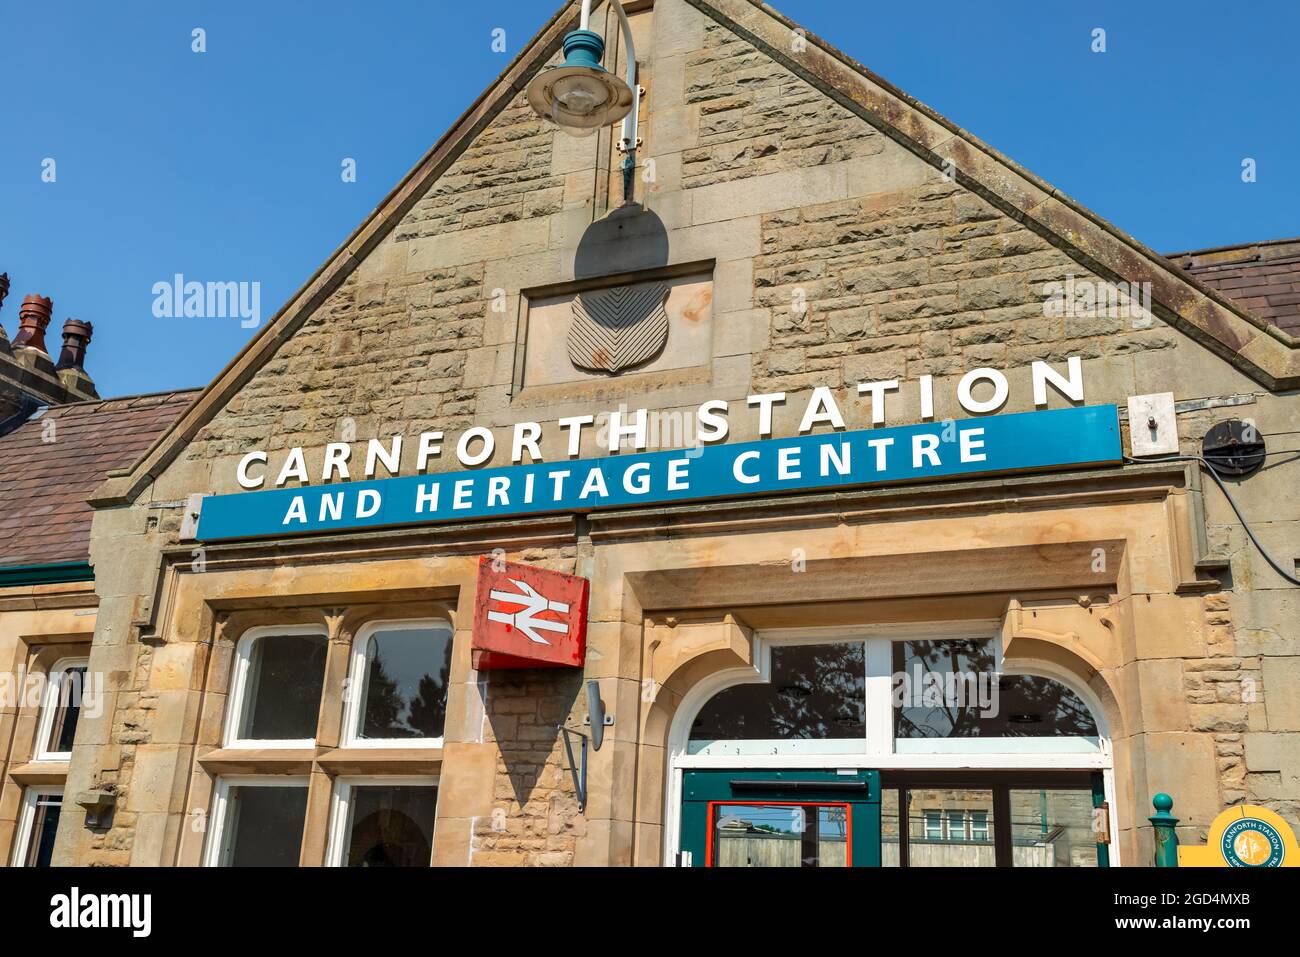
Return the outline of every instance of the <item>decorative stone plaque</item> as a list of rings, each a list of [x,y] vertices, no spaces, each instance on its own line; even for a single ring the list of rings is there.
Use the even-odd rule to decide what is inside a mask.
[[[712,324],[713,282],[708,271],[681,276],[649,279],[552,295],[543,292],[528,298],[521,386],[533,387],[709,365],[713,355]]]
[[[647,363],[662,351],[669,337],[669,321],[664,306],[668,292],[667,283],[652,282],[636,286],[621,286],[578,294],[574,299],[568,341],[568,355],[576,368],[615,373]]]

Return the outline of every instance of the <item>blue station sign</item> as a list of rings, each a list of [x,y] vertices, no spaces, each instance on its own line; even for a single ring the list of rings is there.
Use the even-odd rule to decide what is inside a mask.
[[[950,478],[1120,463],[1122,454],[1117,406],[1099,405],[726,444],[501,467],[208,496],[203,501],[196,537],[200,542],[425,524],[732,498],[811,490],[832,490]]]

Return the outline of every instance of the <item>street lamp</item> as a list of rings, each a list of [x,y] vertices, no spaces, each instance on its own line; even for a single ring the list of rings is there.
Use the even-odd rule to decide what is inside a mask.
[[[579,29],[569,32],[562,41],[566,60],[562,65],[541,70],[527,85],[526,94],[530,104],[542,118],[552,121],[563,131],[574,136],[589,136],[598,129],[622,120],[622,131],[618,149],[626,154],[623,164],[625,205],[632,202],[632,183],[636,149],[640,144],[636,133],[641,92],[637,79],[637,63],[631,28],[620,0],[608,0],[619,19],[627,51],[627,77],[626,82],[602,67],[605,44],[601,36],[589,28],[592,0],[583,0]]]

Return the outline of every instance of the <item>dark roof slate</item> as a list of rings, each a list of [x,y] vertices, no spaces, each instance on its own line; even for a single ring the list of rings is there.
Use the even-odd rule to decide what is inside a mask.
[[[182,413],[199,392],[192,390],[50,406],[38,412],[9,434],[0,437],[0,567],[88,560],[92,510],[86,500],[111,470],[131,466]]]
[[[1214,289],[1254,315],[1294,336],[1300,337],[1300,238],[1294,238],[1169,254],[1165,257],[1206,285]]]

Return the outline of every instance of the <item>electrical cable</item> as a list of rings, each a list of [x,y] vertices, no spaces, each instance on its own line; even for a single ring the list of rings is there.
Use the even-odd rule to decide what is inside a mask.
[[[1237,517],[1251,542],[1269,566],[1279,575],[1291,584],[1300,586],[1300,579],[1284,570],[1265,548],[1256,536],[1251,526],[1222,480],[1209,463],[1202,456],[1188,455],[1179,455],[1145,458],[1136,458],[1124,455],[1124,460],[1136,464],[1173,461],[1194,461],[1200,464],[1217,485]]]

